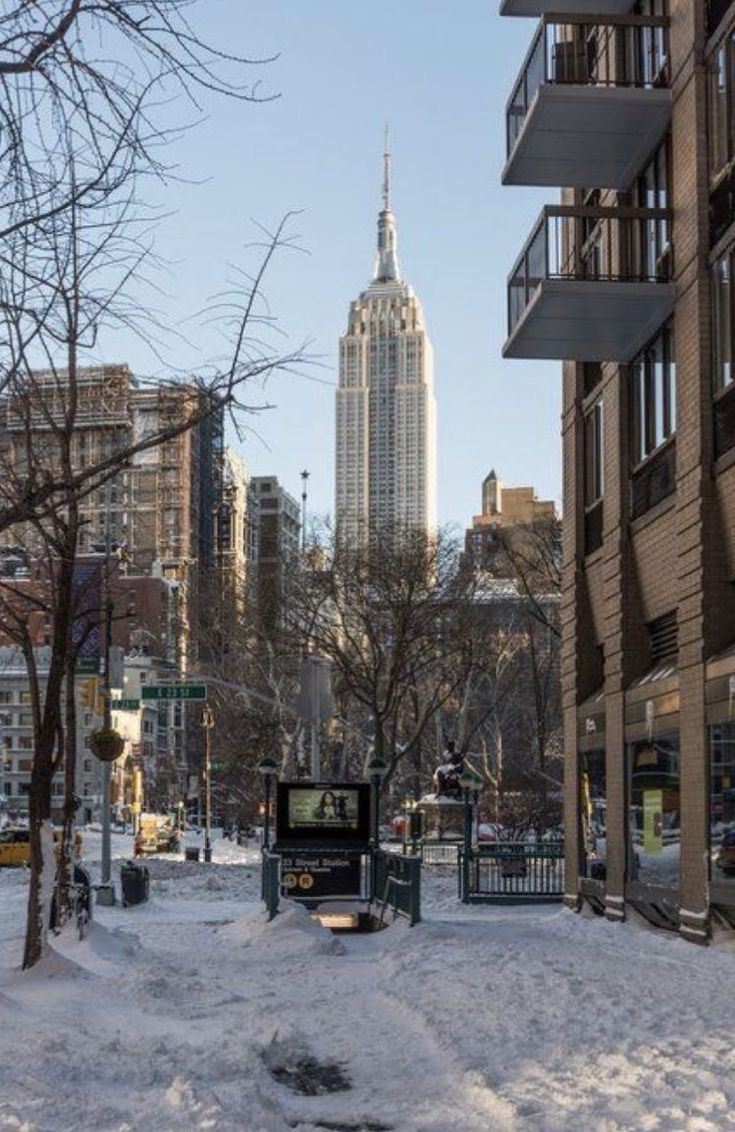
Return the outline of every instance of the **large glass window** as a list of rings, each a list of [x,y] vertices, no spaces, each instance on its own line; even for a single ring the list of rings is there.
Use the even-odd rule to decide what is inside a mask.
[[[709,78],[709,161],[711,178],[715,181],[735,156],[735,31],[733,31],[723,41],[711,60]]]
[[[602,498],[604,489],[603,450],[603,406],[601,398],[594,405],[584,419],[584,460],[585,464],[584,485],[584,501],[585,507],[591,507]]]
[[[628,839],[628,878],[639,883],[678,890],[681,835],[679,745],[677,736],[671,735],[650,740],[636,742],[629,745],[629,816]]]
[[[637,179],[635,196],[637,205],[642,208],[665,209],[669,205],[668,146],[665,142],[657,150],[649,163]],[[670,250],[670,223],[664,219],[642,221],[642,278],[655,279],[668,275],[665,262]]]
[[[676,370],[674,354],[673,329],[669,323],[634,361],[632,367],[633,453],[634,464],[638,464],[646,459],[674,434],[676,426]]]
[[[733,900],[735,901],[735,723],[729,722],[710,727],[710,828],[711,880],[728,884],[732,889]]]
[[[730,249],[713,264],[711,271],[713,347],[713,375],[715,392],[720,392],[733,384],[733,332],[735,325],[733,297],[733,272],[735,256],[734,250]]]
[[[606,880],[606,770],[604,749],[579,753],[580,811],[580,875],[599,880]]]

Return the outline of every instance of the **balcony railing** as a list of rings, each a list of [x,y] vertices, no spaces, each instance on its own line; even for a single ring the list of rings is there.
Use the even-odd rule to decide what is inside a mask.
[[[670,254],[657,256],[649,250],[656,245],[655,226],[670,222],[671,212],[665,209],[546,206],[517,261],[509,280],[509,333],[513,332],[542,281],[554,279],[574,281],[666,283],[670,280]]]
[[[671,214],[669,209],[559,206],[545,207],[508,279],[508,339],[505,356],[556,358],[584,361],[629,361],[668,316],[673,301],[672,256],[668,236]]]
[[[668,21],[665,17],[562,15],[543,16],[506,109],[508,165],[503,176],[507,183],[542,184],[582,184],[593,187],[625,187],[613,182],[618,171],[618,146],[630,146],[634,135],[641,134],[641,144],[649,147],[642,159],[651,151],[651,137],[665,127],[669,108],[668,79]],[[612,179],[577,181],[573,163],[576,156],[583,163],[578,176],[589,177],[589,157],[598,154],[600,164]],[[522,140],[529,152],[515,153],[527,125],[533,135]],[[556,182],[560,158],[568,180]],[[588,136],[592,143],[592,154],[583,152]],[[650,122],[641,121],[641,115],[653,115]]]

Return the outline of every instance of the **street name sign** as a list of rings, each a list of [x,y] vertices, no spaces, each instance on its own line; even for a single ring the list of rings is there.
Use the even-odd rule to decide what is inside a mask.
[[[129,699],[122,698],[124,699],[111,700],[110,706],[112,711],[137,711],[140,707],[140,699],[127,698]]]
[[[204,701],[207,697],[206,684],[170,684],[166,685],[142,685],[141,694],[143,700],[187,700]]]

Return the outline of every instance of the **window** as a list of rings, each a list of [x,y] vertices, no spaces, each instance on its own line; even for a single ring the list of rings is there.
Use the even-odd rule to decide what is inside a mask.
[[[710,62],[709,75],[709,134],[708,139],[710,178],[716,181],[735,156],[735,32],[731,32],[723,41]]]
[[[579,757],[580,767],[580,869],[581,875],[598,880],[606,880],[606,767],[604,750],[581,752]]]
[[[668,278],[668,267],[665,261],[670,251],[670,225],[666,219],[652,219],[642,221],[641,274],[644,279]],[[665,142],[658,149],[649,163],[637,180],[635,193],[636,203],[640,208],[659,209],[666,209],[669,203],[668,182],[668,148]]]
[[[729,887],[731,894],[729,903],[735,900],[735,723],[727,722],[711,726],[709,730],[710,748],[710,839],[711,880],[719,885]]]
[[[632,365],[633,463],[638,464],[645,460],[675,433],[676,400],[675,383],[676,375],[672,327],[669,323],[662,331],[637,358]]]
[[[713,358],[713,376],[715,393],[720,392],[730,386],[733,382],[733,331],[735,324],[733,302],[733,269],[735,265],[735,249],[730,249],[716,261],[711,270]]]
[[[715,32],[729,10],[731,0],[708,0],[707,7],[707,31],[710,36]]]
[[[681,834],[680,767],[678,735],[672,735],[648,741],[640,741],[629,745],[629,789],[628,878],[639,883],[670,889],[678,889]]]
[[[602,378],[602,368],[601,363],[595,362],[586,362],[582,364],[582,393],[584,397],[588,396],[599,384]]]
[[[584,419],[584,501],[585,507],[591,507],[602,498],[604,485],[603,472],[603,406],[600,398]]]

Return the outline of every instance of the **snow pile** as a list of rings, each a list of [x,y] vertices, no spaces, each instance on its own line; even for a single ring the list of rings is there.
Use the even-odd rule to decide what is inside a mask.
[[[55,939],[43,967],[25,975],[19,972],[27,880],[23,872],[0,871],[0,1128],[26,1132],[314,1132],[328,1128],[364,1132],[712,1132],[735,1127],[735,1056],[728,994],[735,958],[730,944],[699,951],[671,936],[573,915],[559,908],[466,909],[456,902],[455,876],[424,870],[425,922],[412,930],[399,920],[385,931],[363,936],[334,936],[290,904],[269,924],[258,900],[259,876],[251,854],[232,845],[233,863],[198,864],[172,858],[151,858],[151,901],[142,907],[96,909],[95,924],[81,943],[72,930]]]

